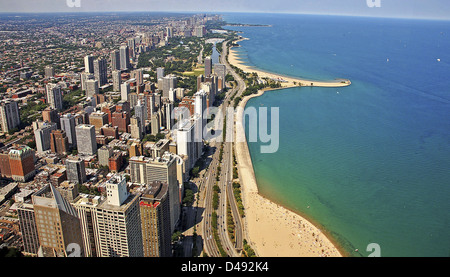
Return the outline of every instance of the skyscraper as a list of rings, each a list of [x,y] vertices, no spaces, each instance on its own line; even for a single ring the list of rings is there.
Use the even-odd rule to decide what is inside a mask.
[[[120,47],[120,64],[121,70],[126,70],[130,69],[130,63],[129,48],[126,44],[122,44]]]
[[[128,82],[126,82],[121,84],[121,100],[125,101],[129,101],[130,87],[130,83]]]
[[[158,67],[157,70],[157,80],[162,79],[164,76],[164,68],[162,67]]]
[[[62,110],[63,106],[62,97],[61,87],[59,85],[55,84],[47,84],[46,89],[47,97],[47,101],[53,109],[60,110]]]
[[[86,87],[86,96],[89,97],[93,97],[99,93],[99,82],[98,80],[90,79],[88,81],[87,79],[85,83]]]
[[[114,70],[112,73],[113,86],[113,90],[117,92],[121,90],[120,86],[121,86],[122,81],[121,76],[121,71],[119,70]]]
[[[35,220],[38,233],[40,247],[39,256],[55,256],[62,257],[74,254],[77,256],[84,256],[83,245],[79,218],[75,209],[60,193],[53,185],[47,185],[32,196],[32,200],[35,213]],[[75,253],[68,253],[71,249],[76,249]]]
[[[65,161],[67,180],[70,182],[77,184],[82,184],[87,181],[84,161],[78,158],[79,157],[69,156]]]
[[[177,159],[174,154],[167,152],[161,156],[163,157],[153,158],[146,158],[142,156],[137,156],[129,158],[130,170],[130,175],[132,183],[145,184],[150,184],[155,181],[164,182],[168,184],[171,221],[171,232],[173,232],[180,215],[180,189],[177,177]]]
[[[76,146],[76,137],[75,126],[76,122],[75,121],[75,117],[71,114],[65,114],[60,118],[61,128],[61,129],[65,131],[67,136],[69,145],[72,147]]]
[[[34,131],[35,135],[35,139],[37,150],[37,152],[42,153],[46,151],[51,149],[51,139],[50,141],[51,136],[50,135],[53,130],[57,130],[57,126],[55,123],[45,122],[42,126]]]
[[[98,84],[100,87],[106,84],[107,84],[107,63],[106,59],[102,58],[101,58],[94,60],[94,64],[93,62],[94,68],[94,74],[95,78],[98,82]]]
[[[20,123],[20,119],[19,110],[17,102],[13,101],[2,101],[0,104],[0,131],[5,133],[12,129],[19,127]]]
[[[80,124],[75,127],[78,152],[80,154],[92,155],[96,154],[97,150],[97,146],[95,130],[95,126],[86,124]]]
[[[23,182],[30,180],[35,174],[35,164],[34,160],[35,158],[35,154],[34,150],[27,146],[20,146],[10,150],[8,154],[9,164],[9,171],[13,180]],[[2,173],[3,175],[3,168]]]
[[[107,181],[106,185],[107,199],[101,203],[96,207],[95,214],[96,221],[95,226],[97,237],[97,255],[101,257],[143,257],[143,251],[141,225],[139,207],[139,195],[127,192],[127,185],[125,177],[116,173]]]
[[[118,50],[114,50],[110,52],[111,64],[111,69],[112,71],[119,70],[121,69],[120,62],[120,51]]]
[[[211,57],[207,56],[209,57],[206,57],[204,62],[205,66],[205,70],[204,73],[205,77],[209,77],[212,73],[212,61]]]
[[[171,230],[170,225],[171,221],[170,216],[169,187],[167,183],[157,182],[153,182],[146,186],[145,190],[140,197],[140,203],[139,201],[141,219],[143,246],[144,257],[171,257]]]
[[[94,73],[94,57],[91,55],[86,55],[84,59],[85,68],[85,72],[88,73]]]
[[[20,203],[17,210],[17,215],[18,213],[20,231],[22,235],[22,239],[24,248],[24,254],[33,255],[37,255],[39,248],[39,239],[36,225],[35,214],[32,204],[26,203]]]
[[[67,136],[64,130],[52,130],[50,134],[50,148],[52,153],[63,154],[67,154],[69,150],[69,145]]]
[[[169,90],[171,89],[175,89],[177,84],[177,78],[176,76],[171,74],[172,75],[168,75],[162,78],[162,85],[163,97],[168,98],[169,98]]]

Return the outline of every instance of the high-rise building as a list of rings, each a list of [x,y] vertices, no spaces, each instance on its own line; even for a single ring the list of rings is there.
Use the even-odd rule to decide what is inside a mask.
[[[17,102],[13,101],[2,101],[0,104],[0,131],[5,133],[20,126],[20,119],[19,110]]]
[[[102,58],[101,58],[94,60],[94,64],[93,62],[94,68],[94,74],[95,78],[98,82],[98,84],[100,87],[106,84],[107,84],[107,63],[106,59]]]
[[[128,126],[130,123],[130,113],[123,111],[125,112],[114,112],[112,115],[112,126],[117,126],[119,132],[128,132]]]
[[[96,136],[95,131],[95,126],[86,124],[80,124],[75,127],[77,144],[78,152],[79,154],[92,155],[96,154],[97,150]]]
[[[50,107],[48,107],[42,111],[43,121],[51,122],[56,123],[58,128],[60,128],[60,120],[58,112],[54,109]]]
[[[131,138],[136,139],[142,139],[143,135],[143,125],[140,118],[135,116],[132,116],[130,120],[130,128]]]
[[[94,75],[90,73],[83,72],[80,74],[81,86],[82,90],[85,91],[87,90],[86,82],[87,80],[91,80],[95,79]]]
[[[53,78],[55,74],[55,71],[53,67],[48,65],[44,69],[44,77],[47,78]]]
[[[120,47],[120,64],[121,70],[126,70],[130,69],[130,61],[129,48],[126,44],[122,44]]]
[[[127,185],[125,177],[116,173],[106,182],[106,189],[107,199],[97,206],[95,212],[95,226],[97,237],[97,255],[101,257],[143,257],[142,237],[139,204],[139,195],[127,192]]]
[[[47,101],[51,108],[58,110],[62,110],[63,108],[62,95],[61,88],[59,85],[55,84],[47,84],[46,89],[47,97]]]
[[[85,72],[88,73],[94,73],[94,57],[91,55],[86,55],[84,59],[85,68]]]
[[[143,184],[150,184],[155,181],[164,182],[168,184],[171,221],[171,232],[173,232],[178,221],[180,213],[180,188],[177,177],[177,157],[171,153],[167,152],[161,156],[163,157],[151,158],[146,158],[142,156],[136,156],[129,159],[131,181],[134,183]]]
[[[84,161],[77,157],[71,156],[69,156],[65,161],[67,180],[72,183],[77,184],[82,184],[87,181],[85,166]]]
[[[78,216],[80,220],[81,229],[84,248],[84,252],[86,257],[98,257],[97,249],[96,216],[96,207],[100,204],[102,200],[100,196],[96,196],[85,194],[80,194],[78,198],[74,201],[73,205],[77,211]]]
[[[50,134],[50,148],[52,153],[63,154],[67,154],[69,151],[69,147],[68,138],[64,130],[52,130]]]
[[[174,125],[174,118],[175,120],[173,113],[173,103],[166,103],[165,106],[165,111],[166,125],[166,129],[171,130]]]
[[[38,254],[39,246],[39,240],[38,233],[36,225],[35,214],[34,209],[32,204],[26,203],[19,203],[17,210],[17,215],[18,213],[20,231],[22,235],[23,247],[24,245],[23,253],[26,255],[32,255],[34,256]]]
[[[167,183],[157,182],[153,182],[146,186],[140,198],[140,203],[139,201],[141,220],[144,257],[171,257],[171,230],[170,225],[171,221],[170,216],[169,187]]]
[[[214,72],[218,77],[222,78],[222,82],[224,83],[226,78],[226,66],[223,64],[216,63],[215,65],[214,63]],[[222,85],[223,86],[219,89],[223,89],[224,86]]]
[[[113,89],[113,90],[117,92],[121,90],[121,86],[120,88],[122,82],[121,77],[121,71],[119,70],[116,70],[112,71]]]
[[[199,117],[193,116],[189,119],[185,119],[181,120],[178,126],[176,139],[177,141],[177,155],[183,155],[188,157],[186,168],[189,170],[194,166],[196,162],[200,157],[202,153],[203,144],[199,130],[199,126],[201,123]]]
[[[110,52],[111,64],[111,70],[114,71],[119,70],[119,72],[121,68],[120,63],[120,51],[118,50],[114,50]]]
[[[105,145],[98,149],[98,159],[99,165],[104,166],[109,166],[109,159],[112,155],[113,153],[113,149],[110,147],[106,145]]]
[[[131,75],[131,79],[132,78],[136,79],[136,86],[138,86],[142,85],[144,81],[143,78],[143,70],[141,69],[136,69],[138,70],[133,70]]]
[[[199,126],[202,132],[202,137],[201,137],[203,140],[203,133],[205,126],[206,128],[207,120],[207,114],[208,110],[207,101],[207,96],[205,92],[206,91],[200,90],[194,94],[195,100],[195,114],[197,114],[200,119],[201,125]]]
[[[38,233],[40,248],[38,252],[38,256],[51,257],[62,257],[74,254],[77,256],[84,256],[83,245],[80,224],[75,208],[67,201],[53,185],[48,185],[32,195],[32,199],[35,215],[35,220]],[[72,252],[75,248],[76,253]]]
[[[34,177],[35,173],[35,154],[34,150],[27,146],[21,146],[10,149],[8,155],[9,168],[5,168],[8,173],[13,180],[21,182],[25,182],[30,180]],[[4,172],[3,164],[4,164],[2,161],[2,176]]]
[[[104,125],[108,124],[108,114],[105,113],[100,111],[96,111],[98,112],[94,112],[89,115],[89,123],[90,125],[94,125],[95,127],[96,132],[100,132],[100,130]]]
[[[205,58],[204,64],[205,68],[204,73],[205,77],[209,77],[212,73],[212,61],[211,56],[210,58],[209,56]]]
[[[153,135],[157,135],[160,131],[160,118],[159,113],[153,113],[151,119],[151,134]]]
[[[95,97],[99,92],[99,81],[94,79],[89,79],[88,81],[87,79],[85,83],[86,87],[86,96],[89,97]]]
[[[157,80],[162,79],[164,76],[164,68],[162,67],[158,67],[157,70]]]
[[[130,83],[128,82],[126,82],[121,84],[121,100],[125,101],[129,101],[130,87]]]
[[[61,129],[66,133],[68,140],[69,145],[72,147],[76,146],[76,138],[75,125],[76,127],[75,117],[71,114],[64,114],[60,119]]]
[[[57,126],[55,123],[49,122],[44,122],[41,127],[37,129],[34,131],[37,150],[37,152],[42,153],[46,151],[51,149],[51,133],[53,130],[57,130]]]
[[[169,98],[169,91],[170,89],[174,90],[176,88],[177,82],[177,78],[176,76],[171,74],[172,75],[168,75],[162,78],[162,85],[163,97],[168,98]]]

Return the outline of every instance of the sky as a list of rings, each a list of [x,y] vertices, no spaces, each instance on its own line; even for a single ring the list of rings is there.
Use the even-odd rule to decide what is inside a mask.
[[[387,17],[441,19],[450,20],[450,0],[12,0],[0,0],[0,12],[77,12],[144,11],[191,12],[205,12],[209,13],[232,12],[288,13],[341,15]]]

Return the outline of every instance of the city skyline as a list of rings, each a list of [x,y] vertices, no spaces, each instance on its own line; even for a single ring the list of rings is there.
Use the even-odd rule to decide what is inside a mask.
[[[125,3],[117,0],[99,0],[95,1],[77,0],[47,0],[36,2],[21,0],[6,3],[2,0],[0,2],[3,7],[3,13],[43,13],[66,12],[160,12],[227,13],[239,13],[243,12],[254,13],[275,13],[298,14],[334,15],[347,16],[383,17],[446,20],[450,20],[450,6],[443,0],[433,0],[429,1],[411,0],[407,2],[399,0],[390,1],[382,0],[345,0],[337,2],[332,0],[306,1],[285,0],[273,1],[240,1],[236,0],[224,1],[214,1],[194,0],[182,1],[178,0],[160,1],[154,1],[132,0]]]

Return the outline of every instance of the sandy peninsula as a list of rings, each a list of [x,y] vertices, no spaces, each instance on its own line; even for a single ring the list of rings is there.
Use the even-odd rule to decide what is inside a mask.
[[[259,194],[258,188],[248,147],[245,137],[242,121],[243,111],[249,99],[262,95],[266,90],[262,90],[255,94],[244,97],[240,103],[235,119],[236,133],[235,152],[237,156],[238,167],[242,190],[243,202],[245,210],[244,226],[245,236],[259,257],[340,257],[344,256],[324,233],[310,222],[298,214],[291,211],[273,202]],[[283,83],[283,87],[295,86],[293,82],[303,82],[308,83],[308,80],[303,80],[288,78],[274,74],[268,73],[244,66],[238,61],[235,53],[230,48],[230,53],[228,59],[229,63],[240,68],[246,72],[257,72],[261,78],[265,76],[277,78],[283,78],[290,83]],[[327,86],[340,86],[349,85],[349,82],[345,84],[338,82],[318,82],[314,81],[314,86],[322,85]]]

